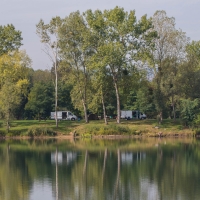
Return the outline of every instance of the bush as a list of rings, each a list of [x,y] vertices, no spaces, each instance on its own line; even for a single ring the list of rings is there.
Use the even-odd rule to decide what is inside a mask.
[[[127,134],[125,135],[130,134],[135,134],[135,131],[130,130],[129,127],[124,126],[120,125],[110,124],[112,125],[105,125],[107,126],[102,125],[98,126],[90,126],[86,128],[85,133],[91,134],[94,135],[120,135]]]
[[[0,137],[2,137],[6,135],[6,131],[4,130],[0,130]]]
[[[200,129],[195,129],[194,132],[194,136],[200,136]]]
[[[180,112],[182,121],[186,127],[187,126],[188,126],[193,124],[197,116],[198,111],[197,107],[198,108],[199,103],[198,99],[193,100],[193,101],[189,99],[182,99],[181,102],[181,110]]]
[[[9,128],[9,132],[5,135],[10,136],[17,136],[21,135],[22,131],[23,130],[10,130]]]
[[[30,137],[39,136],[55,136],[56,134],[57,133],[52,130],[46,127],[31,127],[27,132],[27,136],[32,136]]]

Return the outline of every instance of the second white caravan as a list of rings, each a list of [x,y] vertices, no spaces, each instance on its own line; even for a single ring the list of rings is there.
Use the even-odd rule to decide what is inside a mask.
[[[70,111],[57,111],[57,119],[60,120],[77,120],[77,116],[75,115]],[[56,113],[55,112],[51,112],[51,119],[55,119],[56,115]]]

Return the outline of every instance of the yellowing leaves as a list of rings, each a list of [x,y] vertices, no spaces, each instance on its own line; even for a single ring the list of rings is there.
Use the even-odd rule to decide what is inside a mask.
[[[1,95],[0,102],[0,110],[4,119],[6,119],[8,125],[11,117],[12,113],[14,110],[20,103],[22,99],[22,95],[27,95],[27,89],[29,85],[28,77],[28,73],[30,60],[24,52],[17,51],[13,52],[10,52],[1,56],[0,57],[0,97]],[[9,126],[7,126],[7,131],[9,128]]]
[[[18,80],[18,82],[16,84],[16,85],[20,90],[23,95],[27,95],[27,91],[28,93],[27,89],[29,84],[29,80],[27,79],[22,79]]]
[[[0,79],[1,85],[5,83],[5,81],[10,81],[17,84],[18,80],[23,80],[27,75],[27,66],[26,68],[27,62],[27,55],[23,54],[25,53],[23,52],[15,51],[17,52],[10,52],[1,56],[0,57]]]

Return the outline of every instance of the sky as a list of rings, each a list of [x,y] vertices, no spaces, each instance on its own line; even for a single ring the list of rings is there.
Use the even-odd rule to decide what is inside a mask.
[[[67,16],[72,12],[79,10],[81,13],[89,9],[95,10],[98,9],[102,10],[108,9],[112,9],[117,6],[123,7],[125,11],[135,10],[137,19],[146,14],[150,17],[158,10],[165,10],[168,17],[174,17],[176,24],[176,28],[186,32],[186,35],[192,40],[200,40],[200,19],[199,15],[200,7],[200,0],[0,0],[0,25],[14,24],[16,30],[20,30],[22,33],[23,41],[23,45],[20,49],[25,49],[32,61],[32,66],[34,70],[40,69],[44,70],[46,69],[50,69],[52,65],[47,55],[43,51],[44,47],[39,38],[36,34],[36,25],[40,19],[43,19],[45,23],[49,23],[52,17],[59,16],[63,18]]]

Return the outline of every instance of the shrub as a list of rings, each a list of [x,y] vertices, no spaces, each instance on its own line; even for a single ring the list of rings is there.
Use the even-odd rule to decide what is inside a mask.
[[[133,134],[134,132],[129,129],[129,127],[118,125],[113,124],[109,125],[105,125],[107,126],[102,125],[98,126],[90,126],[86,128],[85,133],[96,135],[118,135],[129,134]]]
[[[195,129],[194,132],[194,136],[200,136],[200,129]]]
[[[57,133],[52,130],[46,127],[32,127],[28,129],[27,134],[27,135],[32,137],[37,136],[55,136],[56,134]]]
[[[180,114],[181,112],[181,118],[183,122],[186,126],[193,124],[195,119],[197,115],[199,102],[198,99],[193,100],[193,101],[189,99],[182,99],[181,102],[181,109]]]
[[[21,135],[22,131],[23,130],[9,130],[8,134],[6,135],[9,136],[17,136]]]
[[[0,135],[1,137],[6,135],[6,131],[4,130],[0,130]]]

